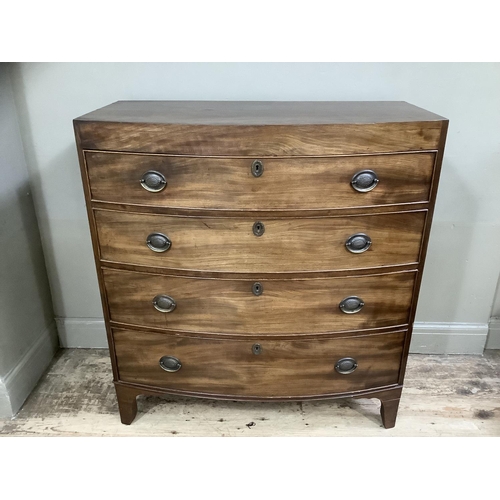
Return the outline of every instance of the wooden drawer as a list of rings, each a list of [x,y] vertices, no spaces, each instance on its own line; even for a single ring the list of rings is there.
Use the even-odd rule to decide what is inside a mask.
[[[302,333],[316,333],[368,329],[407,324],[416,272],[407,272],[361,277],[273,280],[260,280],[256,296],[252,290],[255,282],[248,280],[192,278],[103,269],[104,279],[112,321],[142,326],[184,331],[235,334],[263,334],[272,335]],[[351,296],[358,296],[365,304],[356,314],[343,313],[339,306],[344,299]],[[175,302],[175,309],[170,312],[160,312],[153,305],[154,298],[159,296],[171,297]]]
[[[261,237],[253,234],[254,219],[237,218],[183,217],[143,214],[102,210],[96,210],[95,214],[100,245],[101,259],[137,265],[175,269],[258,273],[316,271],[372,268],[418,262],[422,233],[426,211],[360,216],[290,219],[263,219],[264,233]],[[354,254],[348,251],[345,244],[350,235],[365,232],[373,242],[367,252]],[[151,250],[145,243],[151,233],[162,233],[172,241],[169,251],[159,253]]]
[[[282,398],[301,397],[349,392],[397,384],[405,332],[329,339],[290,340],[244,339],[240,340],[209,338],[199,338],[113,329],[119,377],[121,381],[163,388],[204,394],[261,398]],[[335,364],[342,358],[355,358],[358,367],[350,374],[337,373]],[[159,360],[165,356],[176,357],[183,366],[176,372],[167,372],[160,367]],[[260,354],[254,354],[252,346],[258,342],[261,347]]]
[[[88,169],[92,199],[123,204],[133,204],[165,207],[228,210],[285,210],[349,208],[363,206],[374,206],[428,201],[430,182],[433,170],[434,153],[423,153],[327,158],[290,158],[262,159],[263,171],[262,176],[256,177],[250,172],[254,158],[214,158],[86,152],[85,157]],[[370,192],[357,192],[351,185],[352,176],[363,170],[373,170],[379,179],[378,185]],[[154,171],[163,175],[167,183],[160,192],[150,192],[140,185],[147,171]]]

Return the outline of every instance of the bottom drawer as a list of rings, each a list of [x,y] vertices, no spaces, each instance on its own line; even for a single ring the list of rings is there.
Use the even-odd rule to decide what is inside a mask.
[[[304,340],[265,340],[204,338],[116,329],[113,332],[120,381],[214,396],[253,398],[279,398],[308,397],[357,391],[397,384],[404,340],[405,331],[370,335],[329,338],[321,337]],[[356,361],[346,360],[338,364],[343,358],[351,358]],[[159,365],[162,357],[164,368]],[[345,370],[351,373],[338,373]]]

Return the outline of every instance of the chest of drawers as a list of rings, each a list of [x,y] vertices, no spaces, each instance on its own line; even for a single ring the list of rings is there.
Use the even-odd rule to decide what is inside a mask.
[[[270,401],[357,397],[380,398],[383,426],[395,425],[438,183],[448,120],[404,102],[256,102],[120,101],[73,120],[121,420],[130,425],[137,412],[136,397],[141,394],[174,394],[221,399]]]

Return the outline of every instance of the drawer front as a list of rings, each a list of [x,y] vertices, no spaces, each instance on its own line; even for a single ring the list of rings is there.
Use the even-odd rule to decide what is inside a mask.
[[[95,210],[101,256],[103,260],[147,266],[175,269],[257,273],[315,271],[370,268],[413,263],[418,261],[422,233],[426,211],[365,216],[289,219],[263,219],[260,226],[256,228],[257,220],[241,218],[209,218],[164,216],[102,210]],[[371,240],[371,246],[364,253],[352,253],[346,249],[346,240],[358,233],[367,234]],[[155,233],[161,233],[169,238],[171,245],[167,251],[159,252],[151,250],[147,244],[148,236]]]
[[[164,388],[216,395],[256,397],[260,398],[310,396],[326,394],[343,393],[397,384],[405,332],[332,339],[294,340],[232,340],[206,339],[114,329],[113,334],[116,351],[119,376],[121,381]],[[349,374],[340,374],[335,367],[338,361],[346,358],[353,358],[357,364],[357,368]],[[167,372],[159,366],[161,357],[166,368],[175,369],[179,367],[174,357],[180,362],[181,368],[174,372]],[[338,368],[348,369],[356,365],[347,361]],[[253,348],[256,343],[260,344],[260,349]]]
[[[256,281],[175,277],[108,269],[103,269],[111,321],[142,326],[184,331],[235,334],[269,334],[316,333],[367,329],[407,324],[415,276],[415,272],[408,272],[362,277],[280,280],[264,280]],[[342,301],[349,297],[359,297],[364,304],[358,312],[342,312],[341,307]],[[170,307],[172,298],[175,303],[175,308]]]
[[[93,200],[154,206],[185,208],[241,210],[256,210],[277,209],[282,210],[346,208],[428,201],[430,184],[434,161],[434,153],[422,153],[370,156],[327,158],[298,158],[264,159],[252,170],[253,158],[210,158],[87,152],[86,157]],[[363,170],[371,170],[375,172],[379,181],[375,188],[367,192],[358,192],[350,185],[354,175]]]

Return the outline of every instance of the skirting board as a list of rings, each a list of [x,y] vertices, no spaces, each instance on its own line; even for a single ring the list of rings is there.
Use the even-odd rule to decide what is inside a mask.
[[[412,340],[410,346],[410,353],[419,354],[483,354],[488,334],[488,324],[476,323],[437,323],[415,322],[413,330]]]
[[[491,317],[489,325],[489,332],[488,339],[486,345],[486,349],[500,349],[500,317]]]
[[[488,325],[473,323],[437,323],[415,322],[410,350],[411,353],[432,354],[482,354],[484,349],[488,333]],[[103,319],[61,318],[57,318],[57,323],[61,346],[68,348],[108,348]]]
[[[0,381],[0,418],[7,418],[11,417],[17,413],[27,398],[50,363],[59,347],[58,342],[55,322],[42,331],[34,344],[26,352],[12,370],[4,377]]]
[[[56,318],[56,322],[61,348],[108,348],[104,319],[94,318]]]

